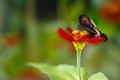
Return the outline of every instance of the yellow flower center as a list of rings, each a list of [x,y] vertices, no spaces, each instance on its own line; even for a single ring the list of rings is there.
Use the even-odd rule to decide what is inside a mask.
[[[88,32],[84,30],[82,31],[80,31],[80,35],[83,36],[89,35],[88,34]]]
[[[87,31],[83,30],[73,30],[72,33],[74,37],[74,40],[79,40],[88,35],[89,33]]]
[[[79,33],[79,30],[73,30],[72,33],[73,35]]]

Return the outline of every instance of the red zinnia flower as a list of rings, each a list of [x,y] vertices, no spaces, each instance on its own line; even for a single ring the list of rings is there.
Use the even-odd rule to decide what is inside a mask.
[[[59,28],[58,31],[58,33],[61,37],[66,39],[67,41],[72,42],[78,43],[79,42],[86,42],[94,44],[96,44],[101,42],[106,41],[105,37],[97,35],[90,37],[89,33],[87,32],[89,31],[83,30],[72,30],[71,28],[67,28],[67,31],[70,33],[65,32],[62,28]]]

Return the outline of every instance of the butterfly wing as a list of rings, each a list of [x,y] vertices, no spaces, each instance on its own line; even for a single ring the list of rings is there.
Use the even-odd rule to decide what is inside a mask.
[[[82,15],[79,17],[79,21],[82,26],[87,27],[95,27],[88,16],[84,15]]]
[[[81,15],[79,18],[80,25],[83,27],[78,26],[79,29],[82,29],[86,30],[92,34],[93,34],[96,35],[94,34],[100,35],[100,31],[96,28],[96,26],[92,20],[87,16],[85,15]]]

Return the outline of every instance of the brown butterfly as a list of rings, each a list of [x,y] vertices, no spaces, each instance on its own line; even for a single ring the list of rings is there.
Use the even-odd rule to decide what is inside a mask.
[[[81,15],[79,18],[79,21],[80,23],[77,27],[78,30],[85,30],[89,32],[90,38],[92,38],[94,36],[100,36],[105,38],[105,41],[108,40],[106,35],[99,30],[94,23],[89,17],[85,15]]]

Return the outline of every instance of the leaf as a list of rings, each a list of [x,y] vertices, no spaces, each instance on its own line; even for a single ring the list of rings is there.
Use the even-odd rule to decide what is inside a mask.
[[[108,79],[103,73],[99,72],[100,73],[97,73],[91,76],[88,80],[108,80]]]
[[[75,66],[69,65],[60,65],[56,67],[58,68],[57,69],[61,71],[62,71],[68,75],[69,75],[69,77],[73,80],[77,80],[77,70]],[[68,78],[67,80],[69,80]]]
[[[50,79],[51,80],[67,80],[62,77],[60,76],[64,75],[60,73],[62,72],[58,72],[58,70],[53,66],[45,64],[40,64],[34,63],[30,63],[27,65],[38,69],[39,71],[44,73],[47,74]]]
[[[51,80],[79,80],[77,76],[77,74],[76,67],[72,65],[59,65],[55,67],[55,66],[50,65],[46,64],[32,63],[28,63],[28,66],[31,66],[38,69],[40,71],[48,75],[50,79]],[[84,77],[84,73],[85,73],[83,68],[81,68],[81,72]]]

